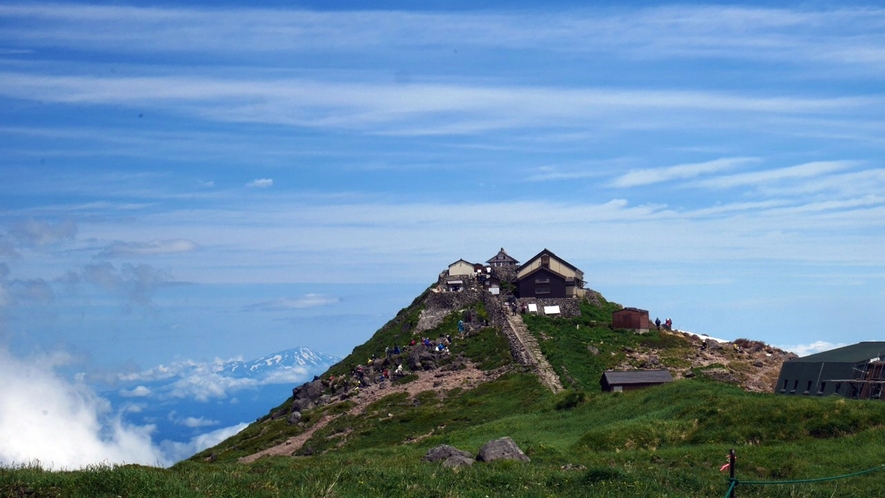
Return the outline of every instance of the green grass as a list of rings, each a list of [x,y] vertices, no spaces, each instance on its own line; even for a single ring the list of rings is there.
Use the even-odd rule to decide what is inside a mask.
[[[637,349],[655,349],[661,362],[656,368],[681,368],[689,366],[686,356],[692,350],[688,341],[683,337],[662,331],[652,330],[645,334],[638,334],[628,331],[610,329],[611,311],[620,309],[620,305],[609,303],[600,297],[602,303],[599,307],[586,301],[581,304],[582,316],[573,318],[552,318],[531,314],[524,315],[524,320],[529,330],[537,338],[542,351],[559,376],[564,386],[587,391],[600,391],[599,381],[603,372],[614,367],[624,361],[626,348]],[[637,368],[649,368],[650,365],[635,364]],[[598,353],[591,353],[592,347]]]
[[[527,324],[569,389],[553,395],[534,376],[518,368],[475,389],[429,390],[412,397],[396,392],[369,405],[363,415],[346,414],[355,405],[349,401],[304,412],[301,426],[265,417],[234,437],[168,470],[137,466],[98,466],[71,472],[47,472],[36,466],[0,468],[0,497],[374,497],[698,497],[723,496],[728,487],[726,475],[718,471],[731,447],[738,453],[737,475],[740,480],[788,480],[848,474],[885,463],[881,450],[885,445],[885,403],[829,397],[798,397],[748,393],[701,376],[639,391],[602,394],[598,382],[603,370],[623,361],[625,348],[654,348],[664,366],[676,365],[688,345],[680,337],[654,332],[644,335],[609,330],[606,318],[617,305],[602,300],[600,306],[582,303],[582,317],[571,319],[526,316]],[[772,486],[739,486],[739,497],[799,497],[878,496],[885,485],[885,471],[840,481]],[[504,436],[512,437],[533,461],[529,463],[478,463],[468,468],[451,469],[421,461],[428,449],[445,442],[475,454],[486,441]],[[463,355],[488,370],[511,364],[508,345],[497,329],[490,328],[452,343],[453,355]],[[245,466],[235,460],[311,428],[324,415],[336,418],[307,442],[312,456],[265,458]],[[352,361],[387,345],[407,343],[422,306],[418,299],[364,345],[354,349]],[[454,313],[426,335],[456,333],[458,314]],[[287,413],[288,400],[277,408]],[[409,375],[398,382],[415,380]]]
[[[641,391],[613,394],[595,393],[567,409],[556,409],[563,396],[544,395],[530,375],[516,373],[475,391],[451,392],[451,400],[430,391],[415,408],[402,394],[389,396],[372,405],[363,420],[351,420],[353,433],[366,432],[338,449],[308,457],[262,459],[250,465],[185,461],[168,470],[135,466],[97,467],[75,472],[45,472],[38,468],[0,469],[0,496],[110,496],[246,496],[250,497],[465,496],[573,497],[584,496],[723,496],[727,488],[726,474],[718,472],[730,447],[737,450],[739,480],[802,479],[846,474],[882,464],[881,448],[885,445],[885,403],[837,398],[804,398],[748,393],[724,384],[686,380]],[[420,460],[429,448],[446,442],[475,454],[484,442],[502,436],[511,436],[532,459],[531,463],[476,463],[472,468],[448,469]],[[878,496],[885,481],[885,471],[846,480],[815,484],[758,487],[740,486],[740,497]],[[402,437],[426,431],[433,434],[417,442],[403,444]],[[843,421],[821,432],[819,421]]]

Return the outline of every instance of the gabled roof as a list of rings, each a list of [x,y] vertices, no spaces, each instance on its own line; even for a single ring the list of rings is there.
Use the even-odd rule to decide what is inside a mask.
[[[522,276],[521,279],[526,279],[535,274],[539,272],[545,272],[551,275],[555,276],[564,281],[569,280],[565,276],[549,268],[541,267],[537,267],[529,272]]]
[[[646,384],[671,382],[673,380],[672,376],[668,370],[640,370],[638,371],[604,371],[603,378],[611,385]]]
[[[503,247],[502,247],[496,255],[490,259],[486,261],[488,263],[501,262],[503,261],[507,262],[511,262],[516,265],[519,261],[507,254]]]
[[[460,259],[456,261],[447,266],[450,267],[460,262],[463,262],[471,266],[474,266],[474,264],[467,261],[463,259]]]
[[[565,260],[556,255],[551,251],[545,248],[540,252],[531,258],[517,269],[520,270],[527,266],[540,257],[545,254],[545,253],[561,262],[565,266],[576,272],[583,273],[580,269],[572,265]]]
[[[619,313],[627,311],[632,312],[636,312],[648,314],[648,311],[646,310],[641,309],[633,307],[626,307],[619,310],[613,312],[613,314]]]
[[[885,360],[885,342],[879,341],[871,341],[867,342],[862,342],[828,351],[794,359],[788,362],[811,362],[854,363],[865,362],[877,358]]]

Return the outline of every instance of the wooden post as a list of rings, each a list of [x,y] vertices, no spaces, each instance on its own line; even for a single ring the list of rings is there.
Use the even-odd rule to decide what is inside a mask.
[[[730,448],[729,457],[729,462],[730,482],[733,483],[735,478],[735,450]],[[735,498],[735,486],[732,486],[729,498]]]

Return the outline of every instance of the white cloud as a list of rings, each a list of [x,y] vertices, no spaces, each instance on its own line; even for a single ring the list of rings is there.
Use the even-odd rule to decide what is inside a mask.
[[[273,179],[267,178],[257,179],[251,181],[246,184],[246,187],[253,188],[267,188],[273,186]]]
[[[835,64],[865,64],[873,66],[885,59],[880,42],[883,10],[872,8],[783,9],[716,5],[669,6],[640,9],[611,8],[597,9],[555,9],[491,12],[321,11],[234,8],[230,9],[148,8],[90,5],[24,4],[4,7],[0,12],[8,27],[0,39],[28,40],[27,48],[65,45],[73,48],[151,52],[226,53],[233,57],[268,51],[295,55],[308,51],[360,53],[402,49],[410,43],[424,47],[448,46],[453,43],[480,51],[485,48],[549,50],[603,54],[616,53],[624,57],[641,59],[725,57],[731,59],[759,59],[795,63],[803,61],[828,61]]]
[[[90,465],[105,463],[117,464],[136,463],[147,465],[164,464],[164,457],[151,443],[151,426],[138,427],[123,424],[118,416],[114,416],[107,401],[97,396],[84,385],[71,383],[60,378],[52,369],[56,361],[51,358],[35,358],[20,360],[1,350],[0,352],[0,416],[0,465],[12,465],[37,462],[44,468],[57,469],[75,469]]]
[[[304,367],[291,367],[289,368],[273,370],[271,373],[262,379],[262,384],[298,384],[308,380],[308,370]]]
[[[684,180],[707,174],[735,168],[735,167],[752,162],[759,161],[754,158],[723,158],[701,163],[687,164],[651,169],[633,170],[614,179],[611,184],[616,187],[634,187],[666,182],[673,180]]]
[[[793,352],[799,356],[802,357],[834,349],[847,345],[843,343],[832,343],[824,341],[816,341],[809,344],[805,344],[781,346],[776,346],[783,350]]]
[[[0,94],[15,98],[73,104],[95,104],[142,105],[145,100],[169,111],[217,121],[241,123],[268,123],[304,127],[361,130],[370,133],[402,135],[461,135],[485,130],[548,129],[575,126],[599,128],[605,122],[605,129],[642,127],[673,128],[674,121],[659,121],[662,111],[695,115],[691,129],[705,112],[718,117],[721,126],[742,127],[743,118],[724,121],[721,116],[751,113],[761,116],[794,116],[826,114],[827,120],[883,105],[882,96],[789,97],[756,95],[751,92],[719,92],[704,90],[615,89],[600,87],[566,88],[551,86],[530,86],[426,83],[406,86],[373,82],[358,83],[303,79],[245,80],[236,76],[194,77],[133,77],[49,76],[7,72],[0,74]],[[264,178],[247,183],[253,187],[269,187],[273,180]],[[266,103],[256,106],[256,99]]]
[[[283,311],[295,309],[301,309],[325,306],[340,303],[341,298],[319,294],[307,294],[301,297],[293,299],[289,298],[282,298],[275,300],[258,303],[247,306],[243,310],[279,311]]]
[[[156,240],[145,243],[135,242],[122,242],[118,241],[113,243],[107,248],[101,251],[97,256],[104,258],[116,258],[138,256],[151,256],[184,253],[197,250],[200,246],[192,241],[184,239],[174,239],[172,240]]]
[[[18,359],[5,350],[0,350],[0,430],[0,467],[37,463],[46,470],[77,469],[92,465],[140,464],[154,466],[168,466],[218,443],[244,429],[249,424],[243,423],[199,435],[184,443],[165,440],[158,444],[153,443],[151,437],[155,429],[153,425],[138,426],[125,424],[107,400],[97,395],[83,383],[64,380],[55,372],[55,368],[70,362],[70,356],[61,352],[46,356]],[[174,412],[169,418],[177,424],[192,428],[218,426],[218,421],[202,417],[174,418]],[[141,405],[128,403],[121,410],[132,412],[141,412]],[[128,393],[147,394],[147,389],[140,385]]]
[[[127,397],[146,397],[152,394],[151,390],[144,386],[140,385],[130,390],[121,390],[120,395]]]
[[[858,164],[854,161],[819,161],[781,168],[729,175],[697,181],[698,186],[722,189],[746,186],[758,186],[762,184],[790,180],[813,178],[844,170]]]
[[[216,420],[211,420],[204,417],[191,417],[193,416],[180,419],[174,419],[174,422],[178,425],[182,425],[191,428],[195,428],[211,426],[217,425],[220,423]]]
[[[165,440],[159,444],[169,462],[178,462],[208,448],[213,446],[237,434],[249,425],[245,423],[241,423],[236,425],[219,429],[203,434],[196,436],[186,443]]]

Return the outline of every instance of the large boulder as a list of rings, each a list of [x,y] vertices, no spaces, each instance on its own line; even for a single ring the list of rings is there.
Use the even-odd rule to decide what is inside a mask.
[[[299,411],[297,412],[313,409],[317,404],[312,400],[307,398],[297,399],[297,398],[292,401],[291,411]]]
[[[291,411],[303,411],[313,408],[318,405],[322,404],[325,388],[321,380],[318,379],[313,381],[305,383],[293,389],[293,399]]]
[[[444,444],[430,449],[425,456],[423,460],[430,462],[434,462],[447,459],[454,456],[459,456],[473,459],[472,455],[465,451],[456,448],[452,446]]]
[[[489,462],[497,460],[514,460],[527,462],[531,461],[509,436],[490,441],[483,445],[475,459],[479,461]]]
[[[437,366],[438,355],[426,348],[423,344],[413,348],[407,361],[407,365],[411,371],[430,370],[435,369]]]
[[[311,382],[304,383],[300,386],[293,389],[293,398],[298,399],[315,399],[321,396],[325,389],[320,378]]]

